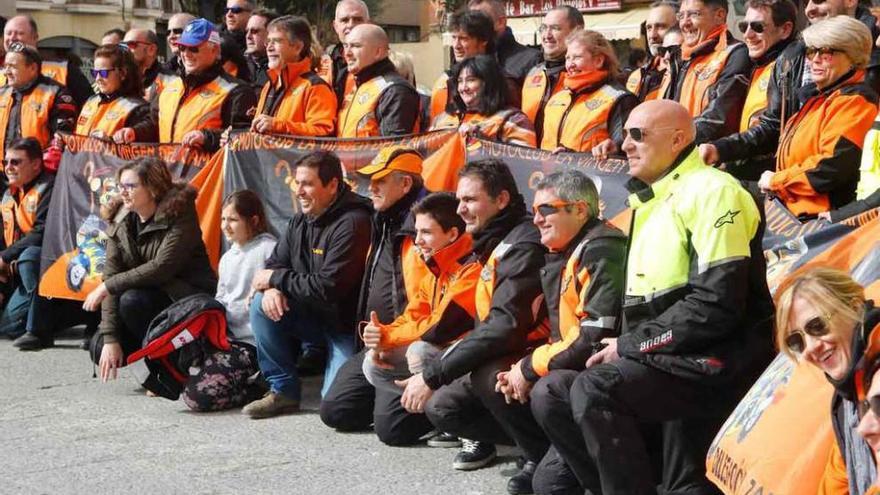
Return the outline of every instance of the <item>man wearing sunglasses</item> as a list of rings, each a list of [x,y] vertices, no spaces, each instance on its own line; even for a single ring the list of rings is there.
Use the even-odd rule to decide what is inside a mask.
[[[565,76],[565,59],[567,51],[567,38],[575,30],[584,28],[584,18],[580,11],[570,6],[564,5],[549,11],[545,15],[539,28],[541,36],[541,44],[543,56],[543,62],[532,69],[525,78],[522,91],[522,110],[534,124],[537,134],[537,141],[541,143],[541,132],[543,128],[543,120],[544,108],[547,102],[553,95],[562,90]]]
[[[186,13],[178,13],[171,16],[168,22],[167,44],[169,51],[168,58],[163,67],[165,71],[170,73],[175,74],[180,70],[180,66],[179,50],[177,43],[187,24],[196,19],[193,15]]]
[[[353,28],[361,24],[370,23],[370,14],[367,5],[361,0],[340,0],[336,5],[334,18],[332,26],[339,42],[326,47],[318,73],[333,89],[337,98],[338,108],[341,108],[345,98],[354,88],[354,77],[349,72],[345,58],[343,46],[346,37]]]
[[[576,472],[584,490],[594,493],[656,494],[660,484],[664,493],[714,493],[715,488],[705,477],[705,456],[712,438],[742,396],[773,357],[771,338],[773,307],[766,281],[766,268],[761,245],[763,228],[756,200],[731,176],[703,164],[695,148],[696,129],[689,111],[675,101],[657,100],[643,103],[632,111],[625,126],[627,136],[622,147],[629,161],[628,201],[633,210],[626,267],[620,336],[602,340],[607,346],[591,357],[570,388],[570,397],[555,395],[563,407],[569,404],[577,430],[564,417],[544,425],[551,437],[579,430],[583,445],[563,436],[576,449],[566,450],[554,443],[569,467],[591,462],[591,468]],[[645,428],[663,438],[663,480],[653,478],[656,471],[646,446]]]
[[[256,7],[252,0],[227,0],[224,12],[224,21],[220,30],[221,35],[229,36],[239,48],[242,53],[246,50],[246,31],[249,20]]]
[[[152,30],[135,28],[125,33],[123,43],[131,53],[144,81],[144,99],[152,103],[165,85],[169,83],[174,74],[164,70],[158,60],[158,37]]]
[[[223,70],[220,61],[220,35],[207,19],[196,19],[187,25],[178,41],[183,70],[164,87],[155,104],[159,121],[159,138],[161,143],[179,143],[212,152],[219,149],[222,131],[229,127],[246,128],[250,126],[256,103],[256,95],[250,85],[232,77]]]
[[[41,73],[51,79],[66,87],[78,107],[82,106],[88,98],[92,96],[93,90],[88,80],[78,66],[72,64],[66,60],[44,60],[41,65]],[[36,47],[39,40],[37,24],[29,15],[18,15],[9,19],[4,28],[4,48],[7,53],[13,43],[18,42],[27,46]],[[0,86],[5,85],[7,82],[4,74],[0,74]]]
[[[269,80],[267,73],[269,66],[267,51],[268,25],[272,21],[278,17],[278,14],[269,10],[259,9],[253,13],[247,23],[246,36],[246,46],[245,55],[254,86],[260,89]]]
[[[659,98],[663,96],[660,90],[666,69],[660,67],[663,57],[662,48],[664,36],[672,28],[678,26],[676,15],[678,11],[678,3],[670,0],[658,0],[652,4],[645,23],[645,36],[650,55],[646,64],[632,72],[628,78],[626,86],[628,90],[637,96],[640,102]]]
[[[694,119],[697,131],[696,140],[698,144],[720,138],[737,132],[742,109],[748,87],[751,64],[745,45],[737,41],[727,29],[728,0],[684,0],[677,15],[683,38],[682,51],[682,65],[668,96],[680,103],[688,109]]]
[[[62,131],[70,132],[74,131],[77,114],[77,107],[72,97],[65,88],[56,81],[41,74],[42,59],[36,49],[18,42],[11,44],[5,56],[4,73],[8,84],[0,88],[0,153],[4,152],[7,146],[17,139],[24,137],[34,137],[44,149],[49,146],[50,141],[55,132]]]
[[[34,319],[37,315],[28,315],[36,301],[39,278],[40,254],[54,181],[54,175],[46,173],[43,168],[41,143],[29,137],[13,141],[8,147],[2,160],[8,187],[0,203],[0,211],[3,221],[3,249],[0,253],[0,280],[3,284],[4,307],[0,322],[0,334],[10,338],[16,338],[25,335],[26,330],[34,331]],[[51,345],[51,335],[30,334],[25,340],[36,340],[37,348]]]
[[[806,55],[806,46],[802,39],[798,39],[785,48],[778,56],[769,80],[766,110],[762,112],[756,123],[744,131],[729,136],[725,139],[713,140],[710,146],[700,150],[707,164],[730,163],[739,160],[749,160],[764,156],[772,156],[771,163],[775,164],[775,157],[780,137],[780,131],[795,113],[799,111],[806,98],[802,98],[803,88],[815,88],[810,72]],[[811,0],[806,3],[805,14],[811,25],[833,16],[844,15],[855,18],[867,26],[876,40],[880,32],[876,24],[877,20],[866,7],[861,6],[857,0]],[[880,47],[872,48],[870,60],[865,73],[865,83],[880,92]]]
[[[741,133],[758,124],[761,116],[768,106],[770,81],[775,65],[781,54],[797,36],[795,28],[797,8],[791,0],[748,0],[745,16],[738,26],[748,50],[749,56],[753,63],[751,81],[739,124],[739,132]],[[725,163],[725,169],[737,178],[746,181],[757,182],[763,171],[775,169],[775,159],[772,153],[745,160],[738,160]],[[718,163],[720,149],[735,142],[737,135],[732,135],[713,142],[700,144],[700,153],[705,162],[712,164]]]

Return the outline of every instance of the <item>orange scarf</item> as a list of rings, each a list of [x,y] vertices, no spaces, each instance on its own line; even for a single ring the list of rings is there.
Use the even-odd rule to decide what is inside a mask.
[[[583,72],[573,75],[566,74],[564,84],[565,88],[573,92],[577,92],[584,88],[592,86],[607,80],[609,75],[608,71],[604,70],[593,70],[595,71]]]
[[[713,42],[717,39],[719,40],[719,44],[724,43],[722,49],[726,47],[726,37],[727,25],[723,23],[708,34],[705,40],[692,47],[681,45],[682,57],[683,60],[690,60],[692,54],[699,51]]]

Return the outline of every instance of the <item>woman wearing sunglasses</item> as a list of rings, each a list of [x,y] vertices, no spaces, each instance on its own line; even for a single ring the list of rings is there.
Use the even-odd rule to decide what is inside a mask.
[[[534,148],[538,144],[533,124],[525,114],[510,104],[505,77],[501,67],[493,55],[479,55],[463,60],[453,68],[449,78],[449,92],[451,99],[444,112],[435,117],[430,130],[457,128],[463,135]]]
[[[566,75],[563,89],[551,97],[545,106],[541,148],[550,151],[592,152],[594,156],[604,159],[610,154],[618,152],[623,141],[623,126],[631,111],[638,103],[638,99],[617,82],[620,67],[614,51],[609,41],[599,32],[588,30],[577,30],[567,38]]]
[[[141,75],[131,53],[126,47],[119,45],[103,45],[96,52],[92,72],[98,92],[85,103],[77,121],[76,134],[92,136],[101,139],[111,139],[117,143],[158,142],[158,127],[150,109],[149,103],[142,98],[143,90]]]
[[[809,217],[844,205],[855,199],[863,141],[877,114],[877,95],[863,82],[873,43],[871,32],[863,23],[847,16],[836,16],[810,26],[803,31],[803,40],[806,46],[806,59],[815,88],[804,94],[807,99],[799,111],[788,120],[781,131],[777,153],[776,171],[764,171],[757,182],[760,189],[781,199],[796,216]]]
[[[880,310],[874,307],[873,301],[865,299],[864,289],[845,272],[823,267],[818,267],[786,279],[776,291],[776,341],[780,350],[795,360],[802,360],[821,369],[835,390],[832,402],[832,423],[836,440],[821,486],[832,493],[863,493],[875,481],[876,471],[873,454],[865,441],[855,432],[859,417],[857,399],[857,384],[867,361],[866,350],[870,341],[880,339]]]

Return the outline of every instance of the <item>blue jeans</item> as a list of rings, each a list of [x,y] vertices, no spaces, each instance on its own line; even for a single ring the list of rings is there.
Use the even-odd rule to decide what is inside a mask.
[[[250,321],[257,345],[257,359],[260,369],[270,385],[271,391],[296,400],[301,399],[301,385],[298,375],[296,365],[298,351],[297,340],[306,343],[326,343],[328,350],[328,357],[321,393],[322,397],[326,394],[339,369],[355,351],[355,340],[353,331],[347,331],[329,327],[322,319],[304,307],[294,307],[283,315],[280,321],[276,322],[268,318],[262,310],[262,293],[256,293],[250,307]]]
[[[40,271],[40,260],[41,248],[37,246],[32,246],[25,249],[18,257],[16,267],[16,274],[12,282],[13,288],[0,318],[0,334],[15,338],[25,333],[26,329],[32,326],[34,317],[32,309],[36,297]]]

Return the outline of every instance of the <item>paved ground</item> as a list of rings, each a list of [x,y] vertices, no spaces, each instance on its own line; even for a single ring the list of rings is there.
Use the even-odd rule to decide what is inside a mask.
[[[33,353],[21,353],[6,340],[0,343],[0,494],[209,494],[386,494],[450,495],[506,493],[506,480],[515,470],[513,449],[500,449],[501,459],[492,467],[474,472],[458,472],[450,468],[456,449],[394,448],[383,446],[371,433],[339,434],[323,426],[318,416],[318,381],[309,381],[302,414],[260,421],[246,419],[238,410],[209,414],[190,413],[182,403],[147,397],[127,373],[115,382],[104,384],[92,377],[93,369],[75,334],[57,341],[57,347]]]

